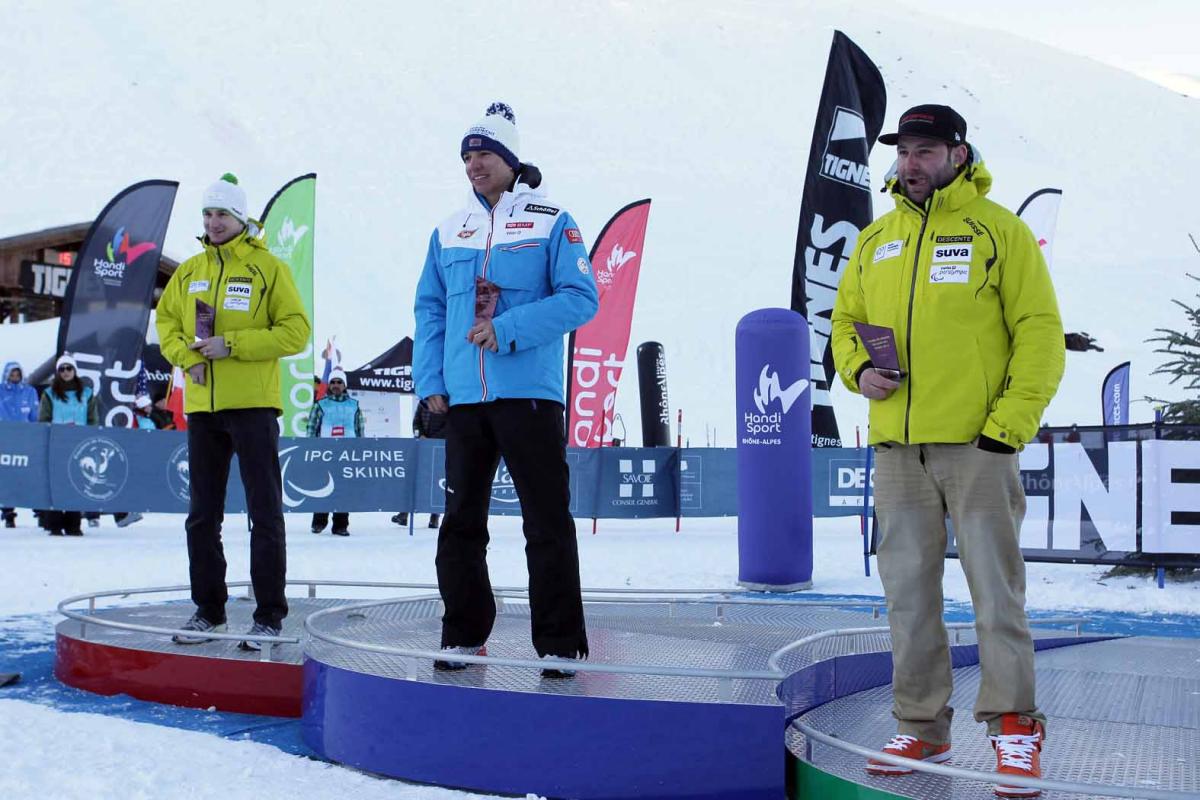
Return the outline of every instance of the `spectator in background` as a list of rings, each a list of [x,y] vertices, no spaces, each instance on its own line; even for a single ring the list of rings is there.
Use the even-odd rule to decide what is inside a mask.
[[[416,438],[445,439],[445,430],[447,417],[446,413],[433,411],[426,400],[422,398],[416,406],[412,422],[413,433]],[[400,512],[393,516],[391,521],[402,526],[408,526],[408,512]],[[440,520],[439,514],[431,512],[427,528],[438,529]]]
[[[152,408],[150,412],[150,417],[154,422],[157,429],[164,430],[175,430],[178,428],[173,412],[168,408],[166,396],[163,396],[153,400]]]
[[[144,430],[156,430],[158,426],[152,417],[153,402],[149,396],[145,395],[140,395],[135,398],[133,406],[133,416],[130,422],[130,427],[135,429]]]
[[[70,425],[98,425],[98,408],[92,387],[85,385],[78,375],[75,360],[68,354],[63,354],[56,362],[56,371],[49,388],[42,394],[38,412],[38,421]],[[82,536],[81,524],[82,514],[77,511],[50,510],[42,514],[43,527],[52,535]]]
[[[327,386],[322,380],[320,376],[314,374],[313,378],[314,386],[314,403],[324,398],[327,392]]]
[[[346,373],[340,368],[335,368],[330,373],[327,394],[313,405],[308,421],[308,436],[315,438],[360,438],[364,436],[365,427],[363,415],[357,401],[350,397],[346,388]],[[349,516],[347,512],[333,512],[332,534],[336,536],[348,536]],[[313,514],[311,530],[315,535],[321,533],[329,523],[329,515],[326,511]]]
[[[0,386],[0,421],[17,422],[38,422],[38,412],[39,398],[36,390],[25,381],[21,365],[15,361],[10,361],[5,365],[2,378],[3,382]],[[16,509],[7,507],[0,510],[6,528],[16,528]]]

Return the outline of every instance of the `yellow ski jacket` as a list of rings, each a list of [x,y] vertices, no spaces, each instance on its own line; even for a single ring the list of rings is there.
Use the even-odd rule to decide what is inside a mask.
[[[870,443],[966,443],[982,435],[1019,449],[1035,436],[1044,410],[1056,391],[1064,369],[1064,336],[1052,282],[1037,241],[1020,218],[985,197],[993,181],[982,161],[972,162],[951,184],[935,192],[921,209],[904,196],[894,180],[887,185],[897,207],[862,230],[840,284],[832,317],[832,346],[836,368],[847,388],[859,393],[857,377],[870,360],[852,323],[859,321],[894,329],[900,366],[907,375],[888,399],[870,402]]]
[[[248,231],[217,247],[202,236],[204,251],[181,264],[169,281],[158,303],[156,325],[164,358],[185,370],[198,363],[207,364],[205,385],[198,385],[186,379],[185,413],[208,412],[244,408],[282,408],[279,359],[302,351],[309,341],[312,329],[288,266],[270,253],[264,243]],[[187,347],[195,340],[197,298],[215,308],[214,335],[223,336],[231,352],[227,358],[210,360]]]

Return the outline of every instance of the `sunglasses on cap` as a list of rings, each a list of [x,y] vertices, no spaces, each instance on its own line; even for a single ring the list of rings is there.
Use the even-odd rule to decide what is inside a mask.
[[[341,379],[333,379],[329,381],[330,385],[336,384],[341,385],[345,385],[345,382]]]
[[[57,368],[57,372],[74,371],[75,367],[68,365],[64,365]]]

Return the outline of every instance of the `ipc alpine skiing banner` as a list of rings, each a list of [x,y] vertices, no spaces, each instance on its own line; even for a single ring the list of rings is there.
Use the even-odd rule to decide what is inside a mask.
[[[131,420],[136,380],[139,373],[162,246],[178,186],[175,181],[151,180],[132,185],[114,197],[98,216],[87,233],[67,287],[57,339],[57,354],[69,353],[76,359],[79,377],[91,383],[98,403],[102,426],[127,428]]]
[[[808,320],[811,340],[812,420],[812,446],[841,447],[841,440],[829,393],[835,374],[830,340],[832,312],[840,279],[862,229],[873,220],[873,214],[868,156],[882,128],[886,105],[886,92],[881,74],[868,56],[843,33],[835,31],[811,145],[803,195],[794,263],[791,308]]]
[[[1102,388],[1102,418],[1104,426],[1121,426],[1129,424],[1130,362],[1127,361],[1112,369],[1105,378]]]
[[[311,173],[294,179],[281,188],[267,204],[262,217],[266,243],[272,254],[288,264],[309,319],[314,320],[313,281],[316,175]],[[283,436],[304,436],[309,412],[313,403],[314,348],[311,337],[304,351],[282,360],[284,368],[281,372],[282,415],[280,419]]]
[[[595,318],[571,334],[568,373],[568,445],[578,447],[602,447],[610,440],[617,388],[627,350],[651,199],[644,199],[624,207],[605,225],[590,254],[599,296],[599,308]]]
[[[1017,213],[1032,231],[1041,249],[1048,268],[1052,265],[1053,243],[1059,207],[1063,191],[1053,188],[1044,188],[1033,193],[1022,203]]]

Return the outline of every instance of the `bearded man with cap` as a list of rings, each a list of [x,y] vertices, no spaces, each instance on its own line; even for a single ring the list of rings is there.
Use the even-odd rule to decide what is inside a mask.
[[[879,137],[880,143],[897,146],[897,168],[886,184],[897,207],[862,230],[842,280],[832,318],[834,362],[846,386],[870,400],[870,443],[876,451],[875,500],[879,526],[878,561],[887,601],[894,660],[893,690],[898,732],[883,752],[937,763],[950,758],[952,680],[942,592],[947,513],[952,521],[959,558],[973,598],[981,678],[973,716],[987,725],[1000,776],[1038,777],[1045,718],[1036,707],[1032,642],[1025,611],[1025,569],[1018,539],[1026,502],[1018,471],[1018,451],[1036,435],[1043,411],[1057,390],[1064,369],[1064,336],[1053,286],[1037,241],[1021,219],[987,198],[993,179],[976,150],[967,144],[965,120],[948,106],[923,104],[902,114],[897,132]],[[892,328],[900,371],[876,369],[854,323]],[[1002,797],[1034,797],[1039,791],[1000,783],[994,791]],[[872,759],[867,772],[879,775],[906,774],[909,770]]]
[[[414,377],[417,393],[434,413],[448,412],[446,432],[446,511],[440,528],[436,564],[439,587],[445,606],[441,641],[446,657],[434,665],[440,669],[462,669],[468,665],[453,656],[483,654],[497,614],[485,559],[489,538],[487,522],[492,482],[502,455],[519,497],[524,523],[533,645],[540,657],[585,658],[588,650],[581,595],[575,525],[570,513],[563,397],[564,335],[591,320],[598,308],[597,291],[581,233],[568,211],[536,192],[541,173],[519,159],[519,138],[512,108],[495,102],[461,140],[460,153],[471,190],[466,207],[443,220],[433,232],[417,290],[415,308]],[[573,670],[547,665],[544,677],[570,677]]]
[[[327,393],[312,406],[307,425],[308,437],[339,438],[362,438],[365,434],[365,422],[358,401],[348,395],[346,373],[339,367],[332,370],[329,376]],[[349,516],[348,512],[333,512],[332,534],[336,536],[348,536]],[[311,531],[315,534],[321,533],[329,523],[329,512],[315,512],[312,518]]]
[[[279,359],[302,351],[310,339],[311,327],[288,266],[271,254],[259,236],[259,225],[248,217],[245,192],[228,173],[204,191],[202,207],[205,235],[199,239],[204,251],[181,264],[165,287],[157,309],[157,328],[164,357],[187,372],[190,382],[185,398],[188,427],[190,502],[186,525],[192,598],[197,610],[182,629],[193,633],[173,637],[179,645],[210,641],[206,633],[226,631],[226,566],[220,535],[228,476],[234,453],[238,458],[251,526],[251,578],[257,605],[249,636],[279,636],[288,608],[284,593],[286,557],[277,418],[282,412]],[[239,645],[246,650],[261,650],[261,641],[249,638]]]

